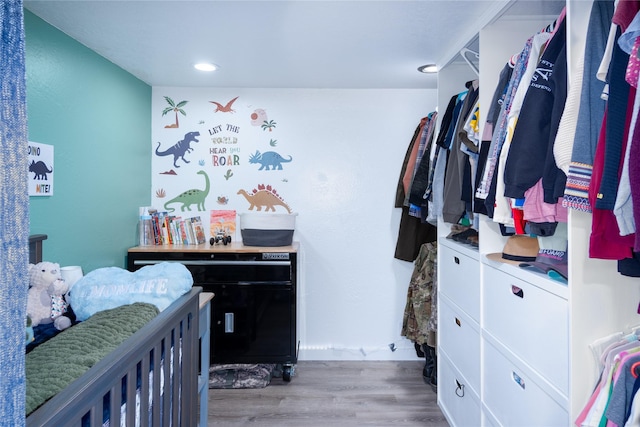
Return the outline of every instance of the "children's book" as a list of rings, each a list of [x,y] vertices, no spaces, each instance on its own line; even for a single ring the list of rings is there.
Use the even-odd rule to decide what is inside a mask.
[[[191,219],[194,227],[196,242],[198,244],[202,244],[206,242],[206,237],[203,226],[202,221],[200,216],[196,216]]]

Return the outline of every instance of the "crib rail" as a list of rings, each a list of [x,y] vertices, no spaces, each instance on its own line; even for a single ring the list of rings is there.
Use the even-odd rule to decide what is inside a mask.
[[[198,405],[197,392],[199,353],[199,339],[198,328],[200,287],[194,287],[132,336],[120,346],[79,378],[28,416],[26,420],[26,426],[43,427],[99,427],[107,417],[110,425],[116,427],[121,425],[134,426],[195,426],[197,422]]]

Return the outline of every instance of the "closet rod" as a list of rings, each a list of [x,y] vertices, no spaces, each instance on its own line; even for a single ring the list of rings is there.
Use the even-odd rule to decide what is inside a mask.
[[[471,54],[475,56],[477,60],[478,58],[479,60],[479,53],[465,47],[460,50],[460,54],[468,65],[469,65],[476,74],[479,75],[479,70],[477,66],[467,57],[467,54]]]

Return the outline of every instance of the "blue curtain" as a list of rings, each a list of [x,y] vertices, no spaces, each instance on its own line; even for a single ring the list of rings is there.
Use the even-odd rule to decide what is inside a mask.
[[[28,251],[29,213],[27,143],[26,97],[24,47],[23,0],[1,0],[0,5],[0,29],[2,40],[0,49],[0,256],[0,426],[23,426],[25,422],[25,376],[24,371],[25,349],[25,326],[28,279]]]

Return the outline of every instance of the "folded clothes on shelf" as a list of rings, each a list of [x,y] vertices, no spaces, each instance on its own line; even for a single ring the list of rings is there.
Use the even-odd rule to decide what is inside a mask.
[[[464,226],[456,224],[451,226],[451,231],[447,238],[458,242],[471,245],[478,248],[479,242],[479,238],[478,231],[468,226]]]

